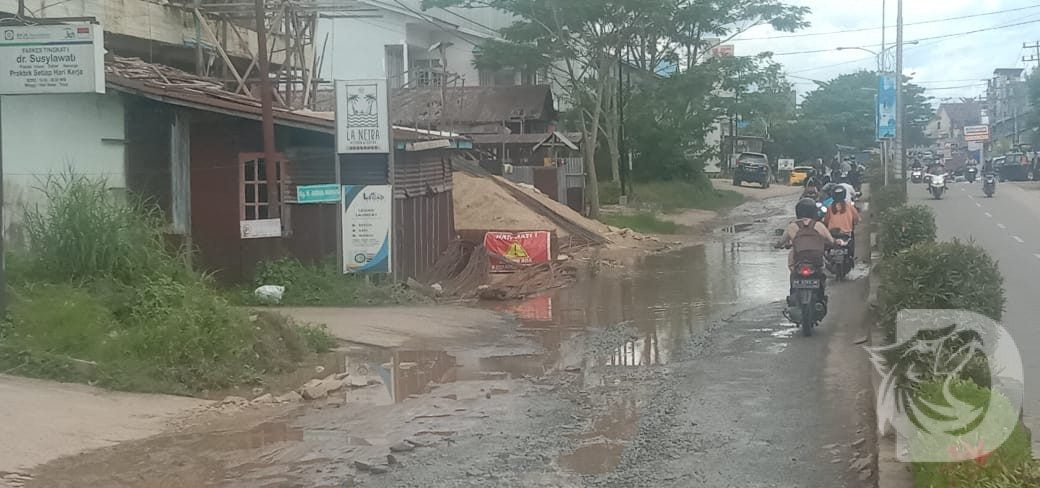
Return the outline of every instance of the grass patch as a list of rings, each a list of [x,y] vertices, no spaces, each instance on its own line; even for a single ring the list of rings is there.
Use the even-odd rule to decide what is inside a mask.
[[[694,183],[679,181],[668,181],[641,183],[636,183],[633,192],[633,201],[670,213],[687,209],[695,209],[716,210],[735,207],[745,201],[744,197],[737,192],[729,190],[716,190],[708,180],[702,182]]]
[[[604,216],[600,219],[609,225],[620,228],[628,228],[641,233],[666,234],[676,234],[680,230],[680,226],[672,222],[659,219],[653,214],[648,212],[644,212],[632,215],[614,215]]]
[[[308,265],[290,257],[277,260],[267,261],[259,265],[253,285],[241,290],[240,298],[243,303],[249,305],[266,305],[252,294],[256,287],[267,285],[275,285],[284,286],[286,290],[280,305],[293,306],[372,306],[423,302],[425,298],[401,285],[386,281],[376,281],[381,278],[352,275],[345,275],[337,270],[336,262],[327,262],[316,265]]]
[[[67,381],[89,382],[116,389],[184,394],[262,382],[263,376],[291,370],[309,354],[329,344],[321,329],[301,328],[278,314],[250,315],[223,299],[209,278],[189,269],[180,252],[167,249],[161,215],[152,204],[115,197],[104,182],[66,173],[43,184],[49,206],[27,209],[25,221],[31,248],[10,260],[10,307],[8,319],[0,325],[0,372]]]

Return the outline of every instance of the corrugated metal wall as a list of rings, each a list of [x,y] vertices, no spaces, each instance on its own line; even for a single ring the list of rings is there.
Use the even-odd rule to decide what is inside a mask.
[[[452,195],[452,169],[449,154],[441,150],[415,152],[397,151],[395,155],[395,203],[394,207],[395,229],[395,269],[400,277],[418,277],[430,269],[455,236],[453,200]]]

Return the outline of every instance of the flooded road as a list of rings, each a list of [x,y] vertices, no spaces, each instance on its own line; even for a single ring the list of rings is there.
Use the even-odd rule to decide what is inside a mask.
[[[781,318],[778,302],[787,294],[786,254],[770,247],[794,200],[783,198],[748,204],[734,211],[730,223],[710,243],[669,254],[649,256],[622,271],[592,261],[576,285],[515,303],[486,304],[517,317],[517,332],[541,347],[521,354],[460,347],[450,350],[413,348],[373,353],[365,360],[350,359],[343,369],[366,382],[303,408],[276,407],[253,408],[178,432],[54,462],[39,469],[29,486],[165,487],[172,486],[290,487],[409,486],[856,486],[845,481],[862,475],[832,461],[837,452],[817,453],[816,444],[846,443],[846,428],[862,421],[855,392],[863,378],[849,374],[835,357],[849,354],[833,341],[853,343],[840,328],[809,340],[791,336],[795,329]],[[792,459],[812,459],[805,472],[825,477],[801,479],[788,473]],[[854,282],[836,287],[834,301],[856,303]],[[764,456],[780,464],[765,470],[741,467]],[[780,419],[768,413],[774,399],[780,406]],[[765,483],[772,475],[787,477],[785,483]],[[818,411],[825,404],[844,405],[832,411]],[[801,483],[826,478],[829,484]],[[728,483],[742,474],[746,483]],[[718,465],[703,471],[705,460]],[[856,310],[844,318],[853,323]]]

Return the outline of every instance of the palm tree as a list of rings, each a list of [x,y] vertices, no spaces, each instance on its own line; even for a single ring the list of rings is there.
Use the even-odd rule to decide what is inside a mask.
[[[359,94],[350,94],[348,97],[348,114],[353,115],[359,113],[358,107],[358,103],[360,100]]]
[[[371,94],[365,94],[365,101],[367,104],[367,113],[370,115],[375,114],[376,106],[377,99],[375,95]]]

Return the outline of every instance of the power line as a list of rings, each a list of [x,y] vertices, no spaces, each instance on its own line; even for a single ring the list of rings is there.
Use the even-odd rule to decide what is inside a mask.
[[[851,29],[817,33],[811,33],[793,34],[761,37],[738,39],[734,39],[733,41],[765,40],[791,38],[808,37],[821,36],[881,30],[881,26],[874,27]],[[922,25],[987,16],[1026,10],[1040,8],[1040,4],[1029,6],[990,12],[968,15],[908,23],[904,24],[904,26]]]

